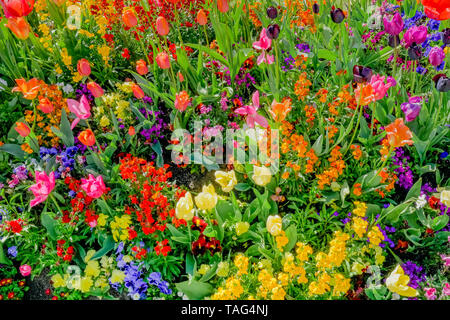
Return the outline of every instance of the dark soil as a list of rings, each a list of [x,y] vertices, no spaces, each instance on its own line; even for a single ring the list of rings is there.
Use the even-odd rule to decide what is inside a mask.
[[[42,273],[31,281],[28,284],[30,288],[25,294],[24,296],[24,300],[50,300],[51,295],[50,297],[45,293],[47,289],[52,289],[52,287],[50,283],[50,278],[48,275],[49,269],[47,268],[48,269],[44,269]]]

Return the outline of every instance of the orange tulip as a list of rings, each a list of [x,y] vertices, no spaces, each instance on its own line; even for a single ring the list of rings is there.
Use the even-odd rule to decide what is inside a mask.
[[[3,8],[5,15],[6,18],[12,18],[23,17],[28,15],[32,12],[35,1],[36,0],[0,0],[0,4]]]
[[[229,7],[228,0],[217,0],[217,6],[219,11],[223,13],[226,13],[229,9]]]
[[[15,129],[19,134],[19,135],[23,137],[27,137],[30,134],[31,130],[25,123],[21,122],[16,122],[16,125]]]
[[[137,72],[141,75],[143,75],[147,74],[149,70],[148,69],[147,65],[145,61],[141,59],[136,62],[136,68]]]
[[[87,87],[95,98],[99,98],[99,97],[103,96],[104,92],[100,85],[93,81],[92,81],[87,84]]]
[[[91,74],[91,69],[89,61],[85,59],[80,59],[77,64],[77,69],[78,73],[82,76],[87,77]]]
[[[94,145],[96,141],[95,136],[91,129],[86,129],[79,134],[78,139],[83,145],[88,146],[92,146]]]
[[[16,18],[10,18],[7,20],[7,24],[5,26],[11,30],[15,35],[18,38],[22,40],[26,40],[29,36],[30,31],[30,27],[27,21],[22,17],[18,17]]]
[[[122,14],[122,19],[125,25],[129,28],[135,27],[137,25],[138,21],[133,9],[131,8],[125,8]]]
[[[128,132],[128,133],[130,136],[134,136],[136,132],[135,133],[135,128],[132,126],[130,126]]]
[[[180,82],[183,82],[184,81],[184,77],[180,71],[178,71],[177,75]]]
[[[356,90],[355,89],[355,94],[356,102],[360,105],[365,106],[375,101],[375,93],[373,87],[369,84],[358,84],[358,86]]]
[[[138,99],[142,99],[145,95],[143,91],[140,87],[139,85],[135,84],[133,84],[132,87],[133,92],[134,96]]]
[[[159,16],[156,21],[156,29],[158,34],[162,36],[166,36],[169,32],[169,25],[167,21],[163,16]]]
[[[46,97],[39,97],[39,103],[38,107],[42,112],[47,114],[50,113],[54,110],[54,107],[50,100]]]
[[[161,69],[166,69],[170,68],[170,60],[168,54],[165,52],[161,52],[157,55],[156,60],[156,61],[158,65]]]
[[[414,143],[411,139],[413,136],[410,130],[404,123],[403,118],[399,118],[389,125],[385,127],[385,131],[387,132],[387,136],[389,143],[391,147],[396,148],[404,146],[406,144],[411,145]]]
[[[275,121],[280,122],[284,120],[289,112],[290,112],[292,108],[291,106],[291,102],[289,99],[285,99],[283,102],[279,103],[274,100],[272,103],[270,112],[272,116]]]
[[[450,0],[422,0],[422,3],[424,7],[424,11],[427,16],[431,19],[438,20],[445,20],[450,19]]]
[[[35,78],[30,79],[28,82],[24,79],[20,79],[15,79],[17,86],[12,89],[12,92],[21,92],[23,95],[25,99],[31,100],[35,99],[40,89],[39,80]]]
[[[203,25],[202,26],[207,24],[207,17],[203,9],[200,9],[197,14],[196,20],[199,25]]]

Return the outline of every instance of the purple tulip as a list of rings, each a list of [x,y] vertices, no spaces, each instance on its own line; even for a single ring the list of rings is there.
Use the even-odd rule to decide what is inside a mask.
[[[383,21],[385,30],[389,35],[395,36],[397,35],[403,30],[404,24],[403,20],[400,14],[397,12],[393,17],[391,21],[389,21],[387,17],[384,17]]]
[[[436,66],[434,67],[441,65],[445,58],[445,54],[442,48],[440,47],[434,47],[430,50],[429,57],[429,61],[431,65]]]
[[[434,76],[432,80],[435,82],[435,86],[438,92],[446,92],[450,91],[450,78],[449,78],[444,74],[436,74],[438,75]]]
[[[420,44],[424,42],[426,40],[427,36],[427,27],[422,25],[420,26],[415,26],[408,29],[404,35],[403,39],[406,45],[406,48],[410,47],[413,43]]]
[[[401,110],[404,112],[406,121],[410,122],[414,120],[419,114],[421,110],[422,104],[422,97],[415,96],[417,97],[411,97],[408,102],[404,103],[401,104]]]
[[[445,46],[446,44],[446,46],[450,45],[450,28],[447,28],[442,31],[442,40]]]

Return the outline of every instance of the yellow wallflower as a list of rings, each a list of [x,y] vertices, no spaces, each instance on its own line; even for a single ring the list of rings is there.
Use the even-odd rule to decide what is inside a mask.
[[[106,225],[108,216],[102,213],[103,214],[100,214],[98,219],[97,222],[99,227],[102,227]]]

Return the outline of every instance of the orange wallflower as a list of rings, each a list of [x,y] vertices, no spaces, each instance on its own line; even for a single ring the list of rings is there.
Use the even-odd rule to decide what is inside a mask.
[[[40,89],[39,80],[35,78],[33,78],[28,81],[22,78],[22,79],[15,79],[17,86],[12,89],[12,92],[21,92],[23,95],[25,99],[31,100],[35,99]]]
[[[361,158],[362,154],[362,153],[361,149],[359,145],[351,145],[350,149],[354,151],[352,153],[353,155],[355,160],[359,160]]]
[[[94,145],[96,141],[95,136],[91,129],[86,129],[79,134],[78,138],[81,143],[86,146],[92,146]]]
[[[283,99],[284,101],[280,103],[273,100],[271,107],[269,111],[276,122],[280,122],[284,120],[289,112],[290,112],[292,108],[291,105],[291,100],[289,99]]]
[[[360,183],[356,183],[354,186],[353,190],[353,194],[357,196],[361,196],[362,192],[361,191],[361,185]]]
[[[305,97],[309,94],[310,90],[309,88],[312,84],[310,80],[307,79],[307,75],[304,71],[299,77],[298,81],[295,83],[295,87],[294,91],[298,98],[298,100],[302,100],[303,101]]]
[[[306,115],[306,122],[311,126],[313,125],[315,117],[316,112],[317,112],[314,106],[310,105],[306,105],[304,108]]]
[[[387,133],[387,138],[391,147],[396,148],[401,147],[407,144],[412,145],[413,144],[412,137],[412,133],[408,127],[404,123],[403,118],[399,118],[389,125],[384,128]]]

